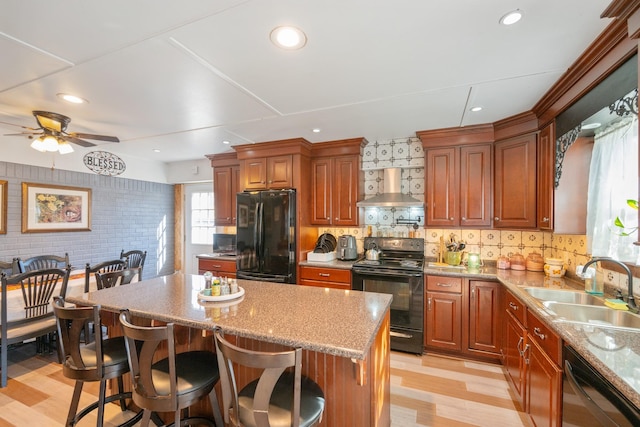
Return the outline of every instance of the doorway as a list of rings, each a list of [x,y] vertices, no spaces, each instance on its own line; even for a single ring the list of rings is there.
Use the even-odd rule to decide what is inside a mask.
[[[185,215],[184,228],[185,248],[184,269],[186,274],[198,274],[198,260],[196,256],[203,253],[210,253],[212,249],[212,236],[215,230],[214,215],[213,188],[212,183],[185,184],[184,190],[184,198]]]

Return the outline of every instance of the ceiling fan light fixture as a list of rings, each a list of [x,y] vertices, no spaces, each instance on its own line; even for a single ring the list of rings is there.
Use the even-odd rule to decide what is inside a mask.
[[[42,139],[41,137],[33,140],[33,141],[30,145],[32,148],[38,151],[42,152],[46,152],[46,150]]]
[[[46,151],[53,152],[58,151],[58,139],[53,136],[49,135],[48,135],[43,138],[42,143],[45,150]]]
[[[60,153],[61,154],[66,154],[74,152],[74,151],[73,147],[69,143],[65,141],[62,141],[58,143],[58,150]]]
[[[286,26],[282,26],[280,27],[276,27],[270,34],[271,41],[278,47],[289,50],[294,50],[302,48],[306,43],[307,39],[305,33],[296,27]]]

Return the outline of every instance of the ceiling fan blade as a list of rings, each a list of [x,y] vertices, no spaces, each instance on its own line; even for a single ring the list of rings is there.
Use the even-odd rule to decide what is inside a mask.
[[[35,128],[19,125],[7,122],[1,121],[0,122],[0,123],[21,128],[30,130],[35,131],[41,130],[43,128]]]
[[[21,133],[17,133],[3,134],[3,136],[22,136],[37,135],[41,135],[40,133],[32,132],[19,132]]]
[[[90,139],[103,141],[114,142],[120,142],[119,138],[112,136],[98,135],[82,133],[77,133],[73,132],[73,133],[68,134],[73,137]]]
[[[67,135],[61,135],[57,138],[85,147],[92,147],[96,145],[96,144],[77,138],[73,136]]]

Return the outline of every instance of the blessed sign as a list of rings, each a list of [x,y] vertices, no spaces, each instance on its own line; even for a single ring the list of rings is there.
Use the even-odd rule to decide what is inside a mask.
[[[114,176],[122,174],[126,169],[126,163],[116,155],[108,152],[100,151],[88,152],[84,157],[84,163],[86,167],[97,174],[103,175]]]

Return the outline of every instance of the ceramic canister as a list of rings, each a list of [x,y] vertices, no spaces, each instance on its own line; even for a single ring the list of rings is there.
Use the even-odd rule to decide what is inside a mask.
[[[566,271],[563,260],[559,258],[546,258],[545,260],[546,262],[544,266],[544,271],[547,276],[552,277],[563,277]]]

